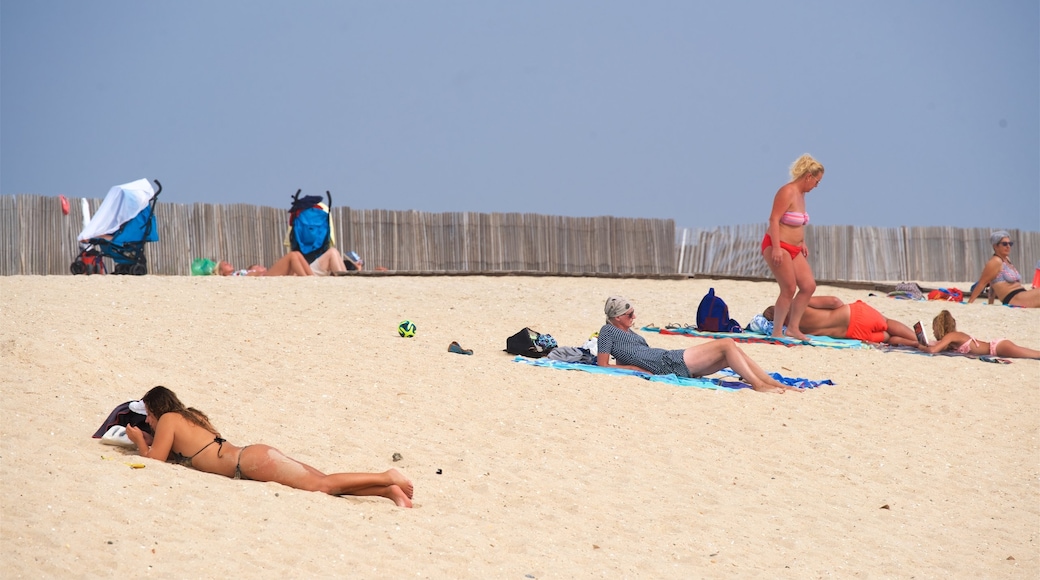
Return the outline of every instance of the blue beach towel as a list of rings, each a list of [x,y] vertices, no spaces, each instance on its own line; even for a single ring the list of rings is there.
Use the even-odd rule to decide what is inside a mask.
[[[642,327],[641,330],[649,332],[657,332],[661,334],[676,334],[704,338],[730,338],[738,342],[751,343],[764,343],[784,345],[788,347],[802,345],[842,349],[870,349],[870,345],[861,341],[852,339],[839,339],[823,336],[810,335],[810,341],[803,341],[792,338],[776,338],[768,335],[756,333],[751,331],[740,333],[706,332],[687,327],[681,328],[671,328],[663,329],[655,327]]]
[[[578,370],[591,373],[621,376],[633,376],[654,382],[658,382],[678,386],[704,388],[718,390],[733,390],[745,388],[752,388],[748,384],[735,380],[727,380],[723,378],[694,378],[680,377],[674,374],[662,375],[655,375],[645,372],[619,368],[575,363],[569,363],[547,359],[533,359],[517,356],[514,361],[536,366],[567,370]],[[777,373],[769,373],[773,378],[785,385],[804,388],[814,388],[824,385],[835,385],[831,380],[815,381],[807,379],[785,377]],[[729,377],[737,377],[737,374],[729,369],[722,369],[721,373]]]

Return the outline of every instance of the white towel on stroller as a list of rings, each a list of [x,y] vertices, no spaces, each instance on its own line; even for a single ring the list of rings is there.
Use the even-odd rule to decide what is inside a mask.
[[[112,187],[90,221],[81,232],[77,239],[81,241],[115,232],[120,226],[133,218],[145,208],[155,194],[152,184],[145,178],[129,183]]]

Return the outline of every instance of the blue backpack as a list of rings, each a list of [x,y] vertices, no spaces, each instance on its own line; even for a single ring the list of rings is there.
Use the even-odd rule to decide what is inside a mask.
[[[698,307],[696,319],[697,329],[701,331],[716,332],[739,333],[743,331],[739,322],[730,318],[728,307],[723,300],[715,295],[714,288],[711,288],[701,301]]]

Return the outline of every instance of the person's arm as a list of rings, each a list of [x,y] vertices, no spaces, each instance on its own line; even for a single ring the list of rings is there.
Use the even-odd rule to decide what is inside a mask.
[[[166,413],[159,419],[150,446],[145,437],[145,433],[141,429],[131,426],[126,428],[128,438],[137,446],[138,452],[141,456],[162,461],[167,461],[171,450],[174,437],[175,425],[180,416],[175,413]]]
[[[834,310],[842,307],[844,304],[837,296],[814,296],[809,299],[808,306],[815,309],[826,310]]]
[[[597,366],[619,368],[639,371],[642,372],[650,372],[643,368],[631,365],[621,365],[617,364],[611,365],[610,361],[612,345],[612,340],[601,330],[598,337],[597,344]]]
[[[608,367],[632,370],[643,372],[651,372],[646,369],[637,366],[631,365],[610,364],[610,353],[598,352],[597,357],[597,366]]]
[[[780,220],[782,216],[790,206],[791,196],[788,192],[786,184],[776,193],[770,216],[767,231],[771,239],[772,245],[772,254],[771,259],[773,264],[780,264],[784,250],[780,247]]]
[[[918,349],[930,353],[937,353],[948,349],[954,337],[954,333],[948,333],[940,340],[938,342],[927,345],[917,345]]]
[[[977,298],[985,287],[990,284],[1000,271],[1001,265],[1001,259],[993,257],[987,262],[968,300],[969,304],[973,303]]]

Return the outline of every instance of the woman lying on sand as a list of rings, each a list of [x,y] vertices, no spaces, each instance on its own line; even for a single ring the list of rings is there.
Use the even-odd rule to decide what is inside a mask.
[[[1019,358],[1040,359],[1040,350],[1031,349],[1019,346],[1007,339],[997,339],[991,342],[979,341],[967,334],[956,330],[956,322],[949,311],[943,310],[933,320],[933,332],[938,342],[930,345],[918,345],[919,349],[930,353],[934,353],[951,350],[964,354],[985,355],[997,356],[1009,358]]]
[[[234,266],[227,261],[221,260],[217,265],[217,273],[223,276],[311,276],[315,275],[313,271],[300,252],[296,251],[291,251],[278,260],[269,269],[259,264],[255,264],[244,270],[236,270]]]
[[[157,385],[141,398],[147,410],[146,420],[155,432],[150,445],[143,430],[131,426],[127,426],[127,435],[143,457],[166,461],[172,452],[180,456],[183,464],[201,471],[223,475],[227,477],[265,482],[273,481],[293,488],[310,491],[320,491],[332,495],[382,496],[402,507],[412,507],[413,484],[394,468],[381,473],[336,473],[327,475],[314,468],[288,457],[273,447],[260,444],[237,447],[224,440],[203,413],[193,408],[186,408],[172,391]]]
[[[631,330],[635,317],[634,309],[629,301],[622,297],[615,296],[607,299],[604,309],[607,319],[598,336],[598,347],[597,362],[598,366],[608,367],[611,355],[616,359],[616,367],[658,374],[675,374],[681,377],[700,377],[714,373],[729,366],[757,391],[782,393],[789,390],[800,392],[804,390],[788,386],[776,381],[742,351],[732,339],[724,338],[684,349],[670,350],[649,347],[644,338]]]

